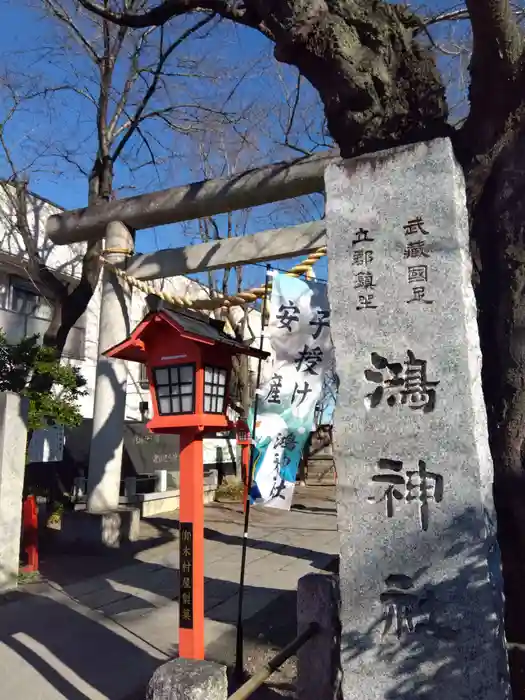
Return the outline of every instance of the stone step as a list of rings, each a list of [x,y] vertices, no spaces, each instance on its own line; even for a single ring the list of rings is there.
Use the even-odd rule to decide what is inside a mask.
[[[335,466],[333,458],[314,459],[310,459],[308,462],[308,474],[307,481],[311,483],[334,483],[335,479]]]

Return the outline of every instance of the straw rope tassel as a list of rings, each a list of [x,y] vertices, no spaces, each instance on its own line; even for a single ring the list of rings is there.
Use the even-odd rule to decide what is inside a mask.
[[[198,310],[212,310],[220,308],[228,308],[232,306],[240,306],[251,303],[264,296],[264,287],[258,287],[240,292],[234,295],[209,299],[192,299],[188,294],[182,297],[158,290],[154,286],[133,277],[111,263],[101,255],[101,262],[121,279],[146,294],[152,294],[176,306]],[[286,272],[287,276],[299,277],[304,274],[308,275],[315,263],[327,254],[327,247],[322,247],[311,254],[304,260]],[[271,281],[269,286],[271,290]]]

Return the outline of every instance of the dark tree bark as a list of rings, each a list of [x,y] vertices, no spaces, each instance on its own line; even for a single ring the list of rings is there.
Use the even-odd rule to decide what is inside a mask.
[[[54,315],[43,338],[44,344],[55,349],[59,358],[62,354],[69,333],[85,311],[93,295],[98,282],[101,268],[100,253],[102,249],[102,241],[96,241],[88,244],[82,263],[81,279],[73,288],[63,283],[61,288],[55,287],[56,302]],[[88,200],[89,205],[95,205],[101,201],[107,201],[111,198],[113,178],[113,165],[110,158],[97,158],[94,165],[89,181]]]
[[[523,164],[525,160],[525,60],[523,36],[508,0],[466,0],[473,36],[469,115],[460,130],[452,130],[447,124],[446,92],[431,54],[418,40],[425,30],[423,21],[403,6],[379,0],[246,0],[232,3],[227,0],[166,0],[142,15],[120,15],[106,11],[93,0],[79,0],[85,6],[119,23],[137,27],[163,23],[175,16],[194,11],[213,12],[260,31],[275,42],[275,59],[294,65],[317,88],[323,102],[330,131],[344,157],[450,134],[466,178],[481,344],[483,356],[483,380],[495,477],[495,492],[505,583],[508,641],[525,645],[525,596],[522,589],[525,578],[525,352],[525,184]],[[525,700],[525,651],[511,651],[514,700]]]
[[[515,646],[525,644],[525,598],[523,594],[525,537],[525,477],[523,469],[525,452],[525,306],[523,301],[525,288],[525,183],[522,164],[525,157],[525,124],[517,122],[515,128],[505,135],[505,143],[488,170],[484,186],[472,210],[471,232],[476,270],[475,278],[478,306],[478,318],[483,358],[483,385],[487,410],[490,441],[495,471],[495,498],[498,520],[498,536],[502,555],[506,603],[506,634],[511,646],[510,654],[513,694],[514,700],[522,700],[525,696],[525,650]],[[469,183],[478,186],[478,174],[473,170]]]
[[[93,295],[98,282],[101,268],[100,254],[102,249],[102,241],[88,243],[83,259],[81,277],[78,283],[73,287],[63,284],[61,290],[55,290],[57,295],[57,302],[54,315],[44,336],[44,344],[56,349],[57,355],[61,357],[69,333],[85,311]],[[110,157],[98,157],[95,161],[89,180],[88,189],[88,205],[95,205],[101,201],[109,201],[113,191],[113,163]]]

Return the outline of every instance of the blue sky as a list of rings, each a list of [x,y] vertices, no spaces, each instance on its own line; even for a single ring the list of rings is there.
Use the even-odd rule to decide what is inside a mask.
[[[115,169],[115,184],[121,197],[200,180],[206,173],[217,176],[232,168],[237,171],[267,162],[295,157],[298,153],[280,144],[290,112],[286,99],[293,105],[297,76],[294,69],[279,65],[273,59],[269,42],[256,32],[224,23],[208,36],[204,35],[183,45],[169,64],[172,75],[166,82],[166,88],[151,106],[158,108],[171,104],[198,104],[200,109],[180,110],[175,114],[202,118],[208,127],[191,136],[182,134],[188,123],[178,118],[179,131],[174,132],[157,119],[148,122],[148,140],[152,145],[157,166],[144,165],[150,157],[140,137],[133,138]],[[94,106],[72,89],[33,102],[16,113],[6,130],[7,141],[17,166],[26,169],[32,190],[66,208],[85,206],[87,202],[86,178],[78,167],[89,170],[96,147]],[[79,90],[96,90],[94,69],[85,52],[69,39],[58,21],[43,16],[41,0],[0,0],[0,64],[2,71],[32,79],[40,88],[67,84]],[[317,218],[323,205],[318,196],[300,202],[259,208],[248,214],[235,215],[233,223],[238,231],[247,233]],[[297,146],[309,150],[322,139],[322,113],[317,96],[309,86],[303,83],[296,121],[290,137]],[[144,251],[187,244],[197,239],[196,222],[186,225],[174,225],[138,233],[137,248]],[[451,29],[440,29],[436,35],[443,41],[456,43],[462,39],[466,22]],[[219,126],[202,107],[212,110],[223,108],[236,117],[236,123]],[[123,51],[123,60],[116,64],[114,85],[117,92],[122,88],[129,63]],[[189,26],[189,18],[181,18],[165,29],[167,42]],[[257,266],[245,272],[246,284],[259,284],[265,271]],[[442,54],[440,64],[444,73],[457,64],[457,59]],[[92,26],[80,17],[80,26],[89,38],[97,42]],[[216,221],[223,236],[227,225],[227,216],[219,216]],[[452,101],[457,102],[463,93],[464,85],[452,89]],[[426,4],[436,11],[448,5],[440,0]],[[144,61],[144,65],[155,58],[153,41]],[[318,277],[326,278],[326,263],[316,266]],[[0,177],[10,174],[0,155]],[[279,267],[288,267],[292,261],[280,261]],[[61,0],[66,8],[73,4],[68,0]]]

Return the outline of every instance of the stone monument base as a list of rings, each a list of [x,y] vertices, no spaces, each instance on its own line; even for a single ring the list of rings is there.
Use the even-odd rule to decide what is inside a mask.
[[[146,693],[146,700],[227,700],[228,694],[226,667],[210,661],[178,658],[162,664],[154,673],[148,685]]]
[[[86,510],[80,511],[68,511],[63,513],[61,528],[58,534],[58,539],[61,544],[68,545],[85,545],[89,547],[97,547],[115,549],[125,542],[132,542],[138,540],[140,525],[140,508],[122,507],[116,510],[97,513],[91,513]]]

